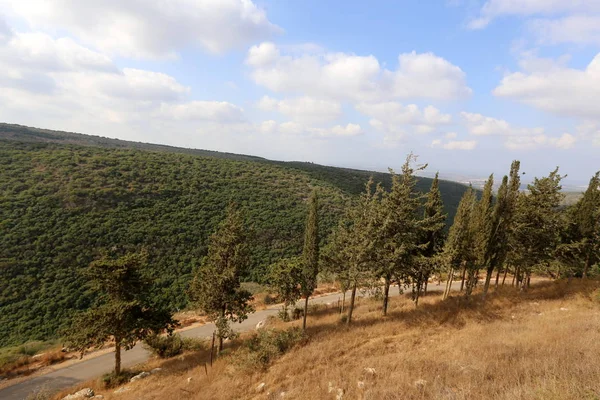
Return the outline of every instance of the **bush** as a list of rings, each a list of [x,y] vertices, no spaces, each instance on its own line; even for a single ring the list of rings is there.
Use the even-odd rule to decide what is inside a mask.
[[[288,322],[290,321],[290,317],[287,308],[282,308],[282,309],[278,311],[278,318],[282,320],[284,322]]]
[[[178,334],[164,336],[158,335],[153,335],[149,337],[144,341],[145,347],[160,358],[170,358],[178,355],[186,351],[199,351],[205,348],[203,341],[197,338],[183,338]]]
[[[113,372],[103,375],[101,379],[104,385],[104,387],[108,389],[123,385],[128,382],[131,378],[139,373],[138,371],[123,370],[118,376]]]
[[[302,308],[296,307],[292,312],[292,318],[293,320],[297,320],[303,317],[304,311]]]
[[[274,359],[280,356],[296,345],[302,342],[305,338],[303,331],[299,328],[293,328],[288,330],[262,330],[255,334],[247,343],[247,358],[244,362],[252,367],[266,368]]]
[[[178,355],[182,353],[184,349],[184,342],[179,334],[175,334],[171,335],[164,336],[158,335],[153,335],[146,338],[144,342],[147,348],[160,358],[170,358]]]
[[[269,305],[276,304],[280,301],[279,300],[278,296],[272,294],[266,293],[268,294],[265,294],[263,301],[265,305]]]

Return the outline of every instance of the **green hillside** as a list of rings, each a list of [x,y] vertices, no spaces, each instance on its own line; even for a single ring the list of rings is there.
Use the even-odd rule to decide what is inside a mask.
[[[192,271],[206,252],[207,238],[224,214],[225,206],[233,200],[243,209],[252,234],[252,264],[246,273],[246,279],[261,281],[266,267],[276,259],[300,253],[307,198],[312,188],[318,187],[320,192],[321,231],[326,235],[336,223],[344,208],[372,173],[303,163],[285,163],[232,154],[175,148],[0,124],[0,346],[53,337],[59,328],[67,323],[74,311],[88,307],[95,300],[80,272],[103,250],[117,246],[123,250],[145,248],[148,252],[156,299],[175,309],[186,306],[185,291]],[[453,213],[465,186],[444,181],[442,188],[449,213]],[[388,174],[375,174],[377,180],[389,181]],[[430,179],[421,179],[424,189],[430,185]]]

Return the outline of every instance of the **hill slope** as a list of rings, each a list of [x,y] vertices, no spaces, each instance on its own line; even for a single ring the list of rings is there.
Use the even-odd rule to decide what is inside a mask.
[[[232,200],[240,205],[253,232],[252,264],[246,274],[247,278],[260,281],[267,266],[274,260],[300,253],[306,208],[305,201],[313,187],[318,187],[321,194],[321,229],[324,238],[336,223],[345,205],[358,192],[371,173],[300,163],[284,163],[231,154],[173,148],[120,141],[116,147],[113,140],[6,125],[0,125],[0,346],[56,336],[57,329],[67,323],[74,311],[88,307],[95,300],[80,272],[103,250],[117,246],[123,249],[147,248],[156,299],[174,309],[186,306],[186,287],[193,270],[206,251],[207,238],[223,216],[224,206]],[[461,185],[445,182],[442,188],[448,208],[452,213],[465,188]],[[431,182],[423,178],[420,183],[425,189]],[[389,176],[380,173],[378,179],[389,181]]]

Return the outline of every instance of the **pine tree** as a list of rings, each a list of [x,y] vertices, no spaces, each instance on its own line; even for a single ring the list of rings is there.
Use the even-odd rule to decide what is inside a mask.
[[[427,195],[424,211],[424,220],[423,233],[421,243],[425,245],[422,254],[424,258],[422,267],[423,269],[423,279],[426,290],[428,281],[431,275],[437,269],[440,262],[438,255],[442,252],[444,243],[446,237],[445,224],[447,216],[444,212],[438,177],[439,173],[437,172]],[[417,303],[418,301],[418,292],[417,294]]]
[[[574,207],[573,217],[576,228],[577,240],[583,259],[583,270],[582,275],[584,279],[587,278],[590,267],[600,260],[600,170],[590,180],[588,187],[583,196]]]
[[[309,298],[313,293],[317,285],[317,277],[319,270],[319,241],[318,218],[318,204],[317,191],[313,191],[309,201],[309,210],[306,225],[303,251],[302,256],[303,264],[301,284],[300,283],[302,294],[305,298],[303,321],[303,329],[306,329],[306,322]]]
[[[85,350],[93,346],[101,346],[111,339],[115,342],[115,362],[114,375],[121,375],[121,349],[129,350],[139,341],[153,334],[159,333],[165,330],[171,332],[176,325],[170,313],[166,310],[156,306],[151,300],[150,285],[148,280],[144,278],[143,271],[146,266],[146,253],[131,253],[120,257],[107,255],[100,259],[91,263],[86,272],[91,288],[100,295],[98,305],[75,317],[72,326],[66,334],[68,344],[83,354]]]
[[[382,201],[381,228],[377,247],[382,249],[379,276],[384,279],[383,314],[387,314],[387,309],[390,284],[394,278],[401,284],[413,284],[413,289],[421,285],[425,274],[422,268],[423,264],[419,258],[426,245],[420,242],[425,228],[430,223],[420,218],[418,212],[422,205],[423,195],[416,190],[416,180],[414,172],[425,169],[427,165],[413,168],[412,163],[417,159],[411,152],[402,167],[402,175],[396,175],[392,169],[392,188]],[[419,291],[415,289],[413,295],[413,299],[417,300]]]
[[[268,277],[270,286],[274,289],[277,294],[279,299],[283,302],[283,312],[287,319],[287,307],[294,306],[301,296],[301,291],[300,284],[302,277],[302,260],[298,257],[292,257],[294,258],[284,259],[279,261],[271,265],[269,269],[269,273]]]
[[[346,280],[351,291],[351,296],[347,314],[346,323],[351,324],[357,289],[367,286],[372,286],[375,275],[373,266],[376,253],[374,249],[375,242],[374,237],[376,222],[375,218],[378,205],[378,201],[372,190],[373,181],[369,180],[365,187],[365,191],[359,198],[356,204],[349,208],[346,214],[332,234],[330,241],[325,251],[325,262],[330,272],[342,277]]]
[[[450,266],[449,276],[447,286],[444,295],[444,299],[448,296],[451,288],[454,272],[462,267],[468,271],[472,270],[477,258],[477,254],[475,248],[475,244],[472,220],[476,203],[476,197],[472,187],[469,187],[460,201],[454,221],[449,231],[449,235],[444,248],[444,255]]]
[[[229,322],[242,322],[253,310],[249,302],[252,297],[250,293],[241,289],[240,280],[241,275],[248,265],[248,256],[247,239],[241,214],[232,203],[228,208],[226,217],[221,223],[209,240],[208,254],[203,260],[192,281],[189,292],[190,298],[197,308],[208,315],[215,322],[219,344],[219,353],[223,348],[223,340],[236,336],[229,326]]]
[[[484,293],[486,292],[493,272],[493,267],[490,262],[489,253],[489,249],[490,243],[494,240],[493,235],[493,216],[494,208],[492,191],[494,182],[493,173],[486,182],[480,199],[477,203],[474,213],[474,218],[473,223],[475,248],[478,267],[485,267],[487,271],[484,289]]]
[[[517,250],[519,266],[524,275],[516,279],[522,282],[526,289],[529,285],[530,275],[534,267],[542,269],[546,268],[549,262],[555,259],[557,247],[560,243],[561,225],[560,204],[564,197],[561,191],[560,183],[563,178],[558,172],[558,167],[549,176],[541,178],[535,178],[533,183],[528,186],[528,193],[522,194],[518,197],[515,222],[515,244]]]

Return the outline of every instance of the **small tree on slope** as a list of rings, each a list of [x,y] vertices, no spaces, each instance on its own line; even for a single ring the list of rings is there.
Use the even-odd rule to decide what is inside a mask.
[[[100,294],[98,306],[92,308],[76,317],[67,336],[67,342],[82,353],[87,349],[93,346],[101,346],[111,339],[115,342],[115,375],[119,375],[121,371],[121,349],[129,350],[140,340],[165,330],[172,331],[175,325],[170,313],[163,309],[155,307],[150,298],[149,283],[142,277],[142,271],[146,263],[146,254],[133,253],[117,258],[107,256],[91,263],[86,273],[93,289]]]
[[[217,336],[219,340],[219,353],[223,348],[223,340],[234,336],[228,322],[242,322],[253,310],[249,302],[252,298],[251,293],[240,288],[240,276],[249,263],[245,231],[241,214],[232,204],[228,208],[226,217],[209,240],[208,252],[191,283],[189,294],[192,301],[201,311],[205,313],[214,321],[217,328]]]
[[[318,219],[318,200],[316,191],[313,191],[309,201],[309,210],[306,223],[304,244],[302,256],[302,268],[300,285],[302,294],[305,298],[303,321],[303,329],[306,329],[306,322],[309,298],[313,293],[317,285],[317,277],[319,270],[319,242]]]

